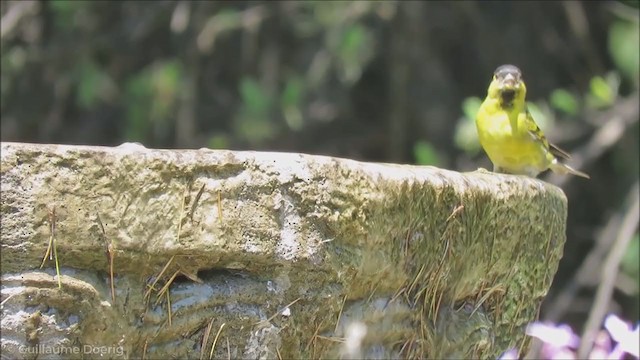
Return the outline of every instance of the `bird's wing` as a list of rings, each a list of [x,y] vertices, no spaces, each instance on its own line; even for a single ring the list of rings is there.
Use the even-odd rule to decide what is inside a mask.
[[[570,155],[568,153],[557,146],[549,143],[541,129],[539,128],[528,109],[526,109],[524,114],[525,116],[523,123],[525,124],[526,128],[534,141],[538,142],[542,142],[545,148],[546,148],[555,156],[566,159],[570,159]]]
[[[558,157],[565,158],[563,159],[569,160],[571,157],[569,153],[555,145],[550,143],[550,145],[549,143],[551,153]]]
[[[524,115],[523,118],[522,123],[529,134],[535,142],[542,142],[544,146],[548,149],[549,148],[549,144],[544,134],[540,128],[539,128],[528,109],[525,109],[525,112],[520,115]]]

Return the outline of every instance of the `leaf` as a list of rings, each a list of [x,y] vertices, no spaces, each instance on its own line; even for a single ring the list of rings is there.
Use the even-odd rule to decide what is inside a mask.
[[[597,99],[604,104],[610,104],[613,100],[613,92],[607,83],[601,76],[596,76],[591,79],[590,84],[590,91],[593,96]]]
[[[155,91],[160,94],[175,93],[179,84],[179,81],[182,77],[182,64],[178,61],[168,61],[158,65],[153,69],[152,76],[152,80]]]
[[[300,110],[300,104],[302,100],[303,92],[303,82],[298,76],[294,76],[289,78],[281,97],[281,106],[283,115],[288,126],[293,130],[300,130],[303,126],[303,116]]]
[[[269,109],[271,102],[266,92],[257,81],[251,78],[245,77],[240,81],[240,93],[245,109],[249,114],[257,116],[265,116]]]
[[[640,24],[636,21],[632,21],[618,20],[611,25],[609,32],[609,40],[608,38],[609,51],[615,64],[619,68],[622,73],[637,85],[640,74]]]
[[[234,130],[239,137],[247,141],[253,145],[258,145],[264,141],[273,137],[277,132],[275,125],[271,120],[270,116],[270,112],[272,108],[272,101],[270,96],[267,92],[255,79],[248,77],[243,77],[240,83],[240,94],[242,101],[242,106],[238,113],[234,119]]]
[[[246,111],[240,111],[240,113],[235,117],[233,126],[237,136],[242,139],[248,141],[253,146],[259,146],[266,140],[273,138],[278,132],[274,125],[266,115],[257,115],[251,114]]]
[[[78,90],[76,99],[79,106],[85,109],[90,109],[100,100],[109,100],[115,97],[117,92],[115,85],[107,73],[97,66],[91,61],[83,61],[80,66],[77,74]]]
[[[590,91],[587,95],[587,105],[593,108],[603,108],[608,107],[613,104],[617,96],[620,83],[620,76],[615,72],[611,72],[604,77],[598,76],[593,77],[590,82]]]
[[[556,89],[551,93],[550,98],[550,102],[553,107],[567,114],[572,115],[577,115],[579,108],[578,101],[575,96],[568,91],[564,89]]]
[[[374,55],[373,37],[369,29],[359,24],[353,24],[343,32],[338,49],[338,57],[340,61],[341,73],[340,71],[341,79],[345,82],[351,84],[359,79],[365,66]]]
[[[91,2],[64,0],[55,0],[49,2],[53,16],[51,16],[56,27],[70,32],[74,27],[78,26],[78,21],[74,19],[79,17],[79,12],[82,16],[81,11],[91,6]]]
[[[414,156],[418,165],[429,165],[438,166],[439,162],[439,156],[437,152],[433,146],[429,143],[425,141],[419,141],[414,144]]]
[[[626,252],[621,262],[621,267],[622,271],[634,279],[636,284],[637,284],[640,279],[640,238],[637,233],[629,244]],[[636,287],[636,294],[638,291],[638,287]]]
[[[237,10],[225,8],[218,13],[212,17],[212,18],[217,30],[220,32],[235,29],[240,27],[242,22],[242,16]]]
[[[341,52],[343,57],[346,58],[356,55],[361,46],[364,44],[365,36],[366,35],[365,30],[362,26],[358,24],[354,24],[348,28],[343,35],[341,47]]]
[[[125,132],[125,139],[128,141],[139,141],[144,142],[145,135],[147,134],[150,127],[149,115],[152,98],[151,76],[149,71],[141,71],[130,78],[127,82],[125,88],[125,92],[126,112],[127,120]]]
[[[93,63],[89,61],[84,61],[80,67],[80,71],[79,75],[78,84],[77,102],[83,109],[90,109],[96,102],[98,97],[97,92],[99,87],[100,75],[98,70]]]
[[[298,131],[302,129],[304,124],[303,117],[302,113],[298,107],[298,106],[293,105],[283,108],[283,112],[286,122],[290,129],[295,130],[293,131]]]
[[[229,148],[230,140],[228,135],[224,134],[216,134],[211,137],[208,142],[208,147],[214,149],[225,149]]]
[[[282,94],[281,97],[281,103],[283,107],[298,105],[301,101],[303,90],[303,83],[301,79],[297,76],[293,76],[288,79]]]
[[[457,148],[461,149],[471,155],[474,155],[478,153],[480,149],[480,145],[476,128],[475,121],[470,121],[466,118],[460,118],[457,124],[454,135],[454,142]]]
[[[471,121],[474,122],[478,111],[482,103],[481,99],[477,97],[468,97],[463,101],[462,106],[463,112],[466,118]]]
[[[177,103],[177,98],[180,88],[180,81],[183,72],[181,63],[177,61],[167,61],[155,65],[151,70],[150,85],[153,91],[153,100],[150,115],[152,121],[164,120],[168,118],[173,112]]]

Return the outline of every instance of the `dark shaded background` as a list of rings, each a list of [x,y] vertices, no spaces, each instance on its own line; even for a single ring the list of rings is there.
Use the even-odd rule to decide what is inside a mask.
[[[604,260],[615,244],[630,242],[621,266],[615,266],[615,290],[610,301],[596,305],[638,322],[638,219],[629,209],[638,201],[638,81],[638,1],[480,2],[397,2],[229,1],[201,2],[143,1],[2,1],[1,56],[1,141],[106,145],[136,140],[151,148],[217,148],[288,151],[330,155],[369,161],[428,164],[464,172],[491,165],[479,148],[472,119],[496,66],[510,62],[523,69],[533,114],[550,139],[574,154],[573,164],[592,175],[592,179],[542,177],[564,188],[569,200],[568,239],[559,271],[540,318],[569,323],[580,332],[594,305],[594,295],[601,284]]]

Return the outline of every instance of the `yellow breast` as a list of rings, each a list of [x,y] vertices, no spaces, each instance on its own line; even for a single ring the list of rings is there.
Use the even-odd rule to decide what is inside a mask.
[[[476,122],[480,143],[494,165],[516,174],[528,173],[532,169],[542,171],[548,168],[547,152],[541,144],[533,140],[525,124],[524,113],[511,115],[503,110],[488,112],[481,107]]]

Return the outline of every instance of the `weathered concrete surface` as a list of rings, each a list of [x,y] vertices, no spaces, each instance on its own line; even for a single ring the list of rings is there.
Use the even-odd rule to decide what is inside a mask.
[[[65,357],[106,358],[210,358],[303,358],[368,357],[389,358],[496,357],[509,347],[524,347],[523,327],[534,319],[556,271],[565,239],[566,199],[559,189],[535,179],[482,172],[464,174],[428,167],[376,164],[300,154],[196,150],[150,150],[130,143],[117,148],[1,143],[2,352],[12,357],[41,359]],[[54,263],[48,259],[41,270],[40,264],[53,237],[62,274],[59,290]],[[115,302],[111,293],[109,246],[113,262]],[[356,341],[365,329],[361,344]]]

